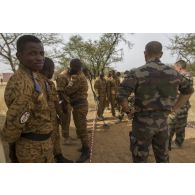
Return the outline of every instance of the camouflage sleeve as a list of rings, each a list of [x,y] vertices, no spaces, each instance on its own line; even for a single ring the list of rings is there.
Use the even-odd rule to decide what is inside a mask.
[[[128,74],[124,79],[119,86],[117,94],[117,98],[119,102],[121,102],[125,99],[128,99],[129,95],[133,92],[134,92],[137,84],[137,81],[135,76],[131,74]]]
[[[193,78],[191,77],[184,77],[182,74],[181,76],[181,82],[179,86],[179,90],[181,94],[185,95],[189,95],[193,93],[194,92],[193,83]]]
[[[65,88],[65,92],[67,96],[68,94],[68,96],[73,94],[78,90],[80,85],[79,84],[79,79],[78,75],[73,75],[71,78],[71,79],[68,84]]]
[[[57,91],[54,85],[53,86],[53,94],[55,98],[54,97],[54,102],[57,115],[60,116],[61,116],[63,112],[62,108],[59,103],[59,100]]]
[[[2,130],[2,139],[10,143],[14,142],[18,140],[21,134],[26,122],[30,119],[32,112],[33,105],[32,102],[32,98],[31,94],[26,94],[25,91],[25,84],[20,81],[21,82],[18,82],[14,80],[8,82],[5,92],[5,100],[10,98],[13,100],[9,102],[8,109],[4,126]]]
[[[106,88],[108,99],[111,95],[111,85],[110,80],[107,80],[106,83]]]
[[[66,78],[61,75],[59,75],[56,79],[56,85],[57,91],[64,91],[64,89],[68,84],[68,82]]]

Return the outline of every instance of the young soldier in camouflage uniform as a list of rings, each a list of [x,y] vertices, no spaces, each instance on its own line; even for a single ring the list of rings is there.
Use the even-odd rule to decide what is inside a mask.
[[[48,96],[48,104],[51,111],[51,118],[53,126],[52,139],[54,147],[54,155],[56,162],[61,163],[69,163],[73,162],[73,161],[66,159],[62,154],[62,152],[60,142],[60,138],[59,127],[60,121],[59,116],[61,116],[63,111],[62,110],[61,106],[59,105],[59,101],[55,85],[50,79],[52,79],[54,71],[55,66],[53,61],[49,58],[45,58],[45,60],[43,68],[41,71],[41,74],[43,74],[45,81],[46,86],[47,86],[49,92],[50,92]]]
[[[169,142],[169,148],[171,151],[171,144],[174,134],[176,134],[176,138],[174,142],[175,143],[175,147],[181,147],[184,141],[185,137],[185,128],[187,124],[188,111],[190,107],[190,103],[188,100],[185,105],[180,108],[177,113],[170,115],[169,120],[170,139]],[[182,60],[178,60],[180,61],[176,62],[175,67],[176,71],[177,71],[184,77],[188,80],[190,86],[193,87],[193,79],[192,75],[188,72],[186,70],[186,62]]]
[[[111,76],[111,71],[109,71],[105,79],[106,79],[106,97],[107,95],[106,102],[106,107],[109,111],[110,97],[110,89],[109,88]]]
[[[116,116],[115,110],[116,104],[116,99],[117,87],[117,83],[116,78],[115,71],[111,71],[111,78],[107,80],[107,88],[108,98],[111,105],[111,110],[113,118],[114,117]]]
[[[69,96],[71,105],[73,109],[73,115],[74,123],[76,127],[77,136],[81,139],[82,147],[81,155],[77,162],[83,162],[90,158],[90,152],[88,136],[87,129],[87,123],[88,103],[87,99],[88,93],[87,95],[88,89],[88,85],[87,80],[85,76],[82,71],[82,64],[80,60],[78,59],[72,59],[70,63],[70,71],[71,79],[64,91],[67,96]]]
[[[176,110],[188,100],[194,89],[190,86],[188,81],[176,71],[160,62],[160,59],[162,55],[162,47],[161,43],[154,41],[147,43],[144,54],[145,56],[146,64],[134,70],[134,73],[129,75],[129,77],[124,80],[119,87],[118,98],[124,110],[128,115],[132,115],[129,110],[127,98],[129,97],[130,93],[134,92],[135,96],[135,108],[136,112],[134,114],[132,124],[132,131],[130,134],[130,143],[133,160],[133,162],[147,162],[149,151],[148,147],[152,144],[153,149],[156,162],[169,162],[168,147],[168,143],[169,139],[168,134],[168,126],[167,121],[168,115],[172,110]],[[177,92],[178,88],[181,94],[177,102],[175,104],[175,99],[177,96]]]
[[[62,135],[64,138],[65,139],[64,144],[69,145],[74,144],[74,140],[71,136],[70,138],[69,131],[70,127],[71,117],[72,108],[70,104],[70,99],[64,92],[65,87],[67,86],[70,80],[70,76],[68,68],[67,70],[65,70],[57,76],[56,81],[58,94],[63,112],[61,116],[60,116],[62,124],[61,123],[62,129]]]
[[[17,57],[20,62],[19,68],[10,79],[5,90],[5,101],[8,108],[6,119],[2,132],[2,138],[10,144],[10,149],[15,150],[12,154],[16,154],[17,161],[21,163],[35,163],[54,162],[53,149],[53,144],[51,138],[53,128],[51,120],[51,112],[48,103],[48,93],[43,76],[38,72],[42,69],[44,62],[44,49],[40,40],[34,36],[28,35],[23,35],[17,41]]]
[[[94,88],[96,93],[98,106],[97,114],[98,120],[102,120],[104,119],[103,116],[104,111],[106,102],[106,79],[104,78],[104,74],[105,73],[101,72],[99,78],[97,79],[96,80],[94,84]]]

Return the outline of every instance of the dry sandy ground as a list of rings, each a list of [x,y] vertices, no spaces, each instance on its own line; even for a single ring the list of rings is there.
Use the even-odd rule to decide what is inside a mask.
[[[103,127],[103,122],[98,122],[96,130],[94,133],[94,139],[92,159],[91,159],[93,163],[127,163],[132,162],[131,154],[129,150],[129,138],[128,134],[131,129],[131,123],[126,119],[121,123],[115,125],[116,119],[112,118],[110,113],[106,113],[106,122],[111,127],[108,129]],[[195,162],[195,129],[187,128],[186,131],[186,138],[183,147],[180,149],[173,149],[170,153],[170,162],[179,163],[191,163]],[[65,156],[72,159],[77,159],[80,153],[77,150],[81,147],[78,139],[75,145],[66,146],[68,145],[62,145]],[[88,116],[88,131],[92,130],[93,124],[92,116],[95,114],[91,111]],[[151,149],[148,162],[155,162],[152,150]],[[71,128],[71,135],[75,137],[75,132],[74,128]],[[89,131],[89,137],[91,134]]]

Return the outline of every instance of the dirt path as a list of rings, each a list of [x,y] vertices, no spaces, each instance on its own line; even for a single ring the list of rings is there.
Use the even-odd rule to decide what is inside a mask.
[[[103,122],[98,122],[94,137],[94,142],[93,151],[92,162],[97,163],[127,163],[132,162],[131,154],[129,150],[129,137],[128,135],[131,128],[130,122],[126,119],[121,123],[115,125],[116,119],[112,118],[110,113],[106,112],[105,117],[106,115],[106,123],[108,123],[110,127],[109,129],[103,128]],[[187,128],[186,131],[186,138],[183,147],[180,149],[173,149],[170,153],[170,162],[187,163],[191,163],[195,162],[195,129]],[[79,140],[77,140],[75,145],[69,146],[62,145],[63,150],[66,156],[73,159],[77,159],[80,153],[77,150],[80,146]],[[93,112],[91,111],[88,116],[88,131],[92,130],[93,122]],[[151,162],[155,162],[152,150],[151,149],[150,154],[148,161]],[[71,135],[75,136],[74,128],[71,128]]]
[[[112,115],[108,112],[105,113],[106,119],[106,123],[108,123],[110,127],[109,129],[103,127],[103,122],[97,122],[97,127],[94,136],[94,142],[92,160],[93,163],[127,163],[132,162],[131,155],[129,148],[129,137],[128,135],[131,128],[130,122],[126,119],[121,123],[115,125],[116,119],[110,116]],[[187,163],[191,163],[195,162],[195,129],[187,128],[186,131],[186,138],[183,147],[180,149],[175,149],[170,152],[170,162]],[[74,145],[63,145],[63,138],[62,141],[62,150],[66,157],[76,160],[79,157],[80,153],[78,150],[81,146],[80,142],[77,138]],[[90,111],[88,115],[88,126],[89,136],[91,135],[91,131],[93,126],[94,111]],[[71,122],[71,128],[70,132],[71,136],[76,137],[76,135],[73,122]],[[149,162],[155,162],[154,157],[152,151],[150,151]],[[7,153],[8,151],[6,146],[5,148],[7,161],[9,161]],[[0,121],[1,125],[3,123],[4,117],[1,116]]]

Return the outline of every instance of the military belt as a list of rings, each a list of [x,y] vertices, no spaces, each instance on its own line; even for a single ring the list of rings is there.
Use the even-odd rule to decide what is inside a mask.
[[[47,134],[43,134],[29,133],[23,133],[22,132],[21,137],[34,141],[44,141],[50,138],[52,133],[53,132],[51,132]]]

